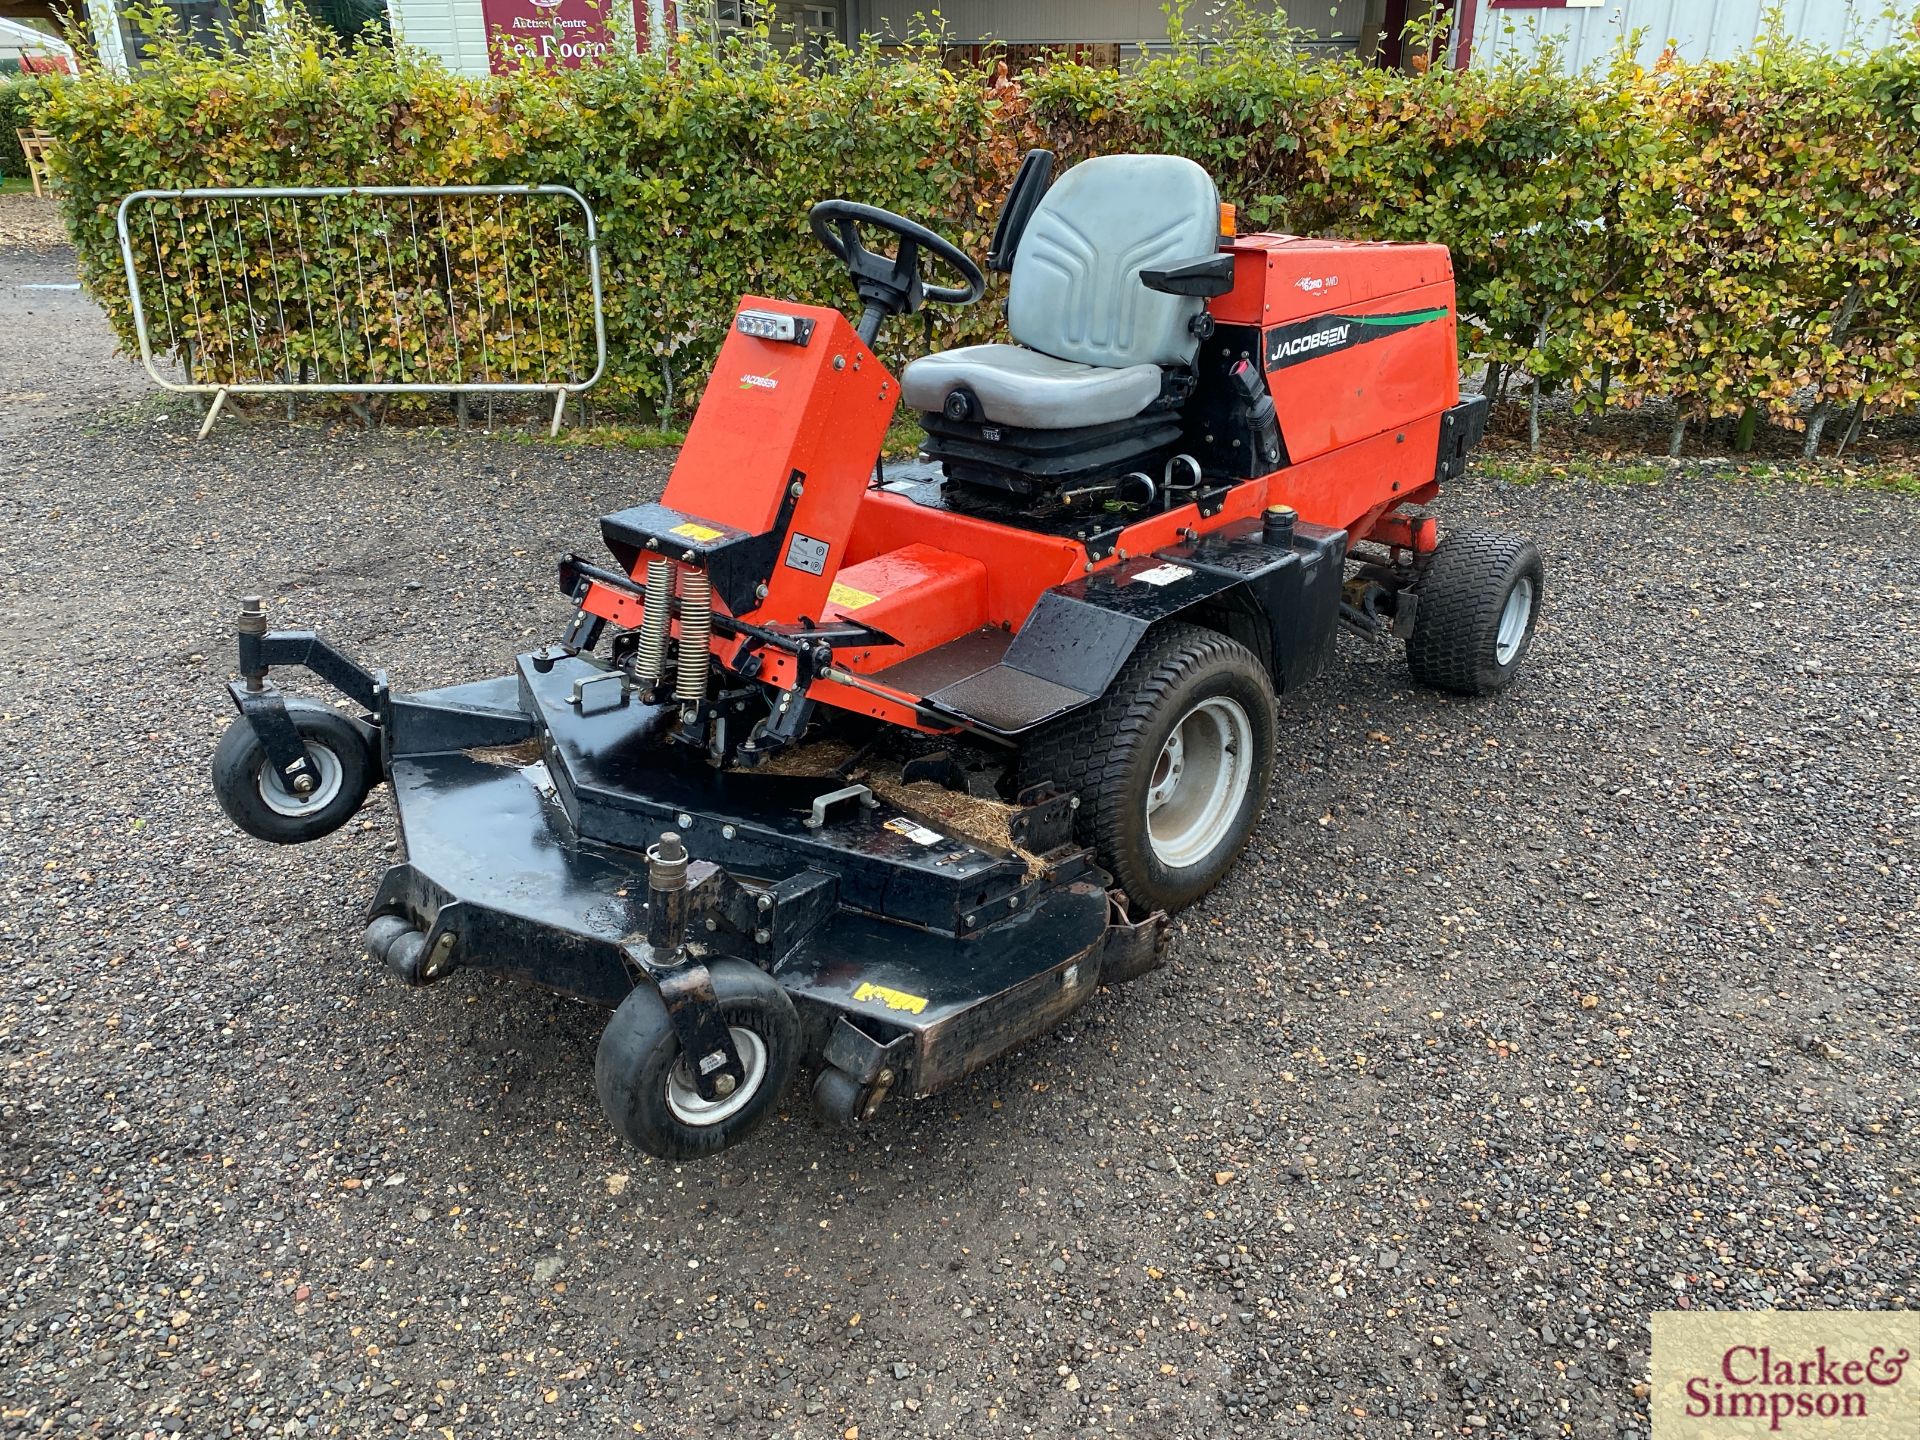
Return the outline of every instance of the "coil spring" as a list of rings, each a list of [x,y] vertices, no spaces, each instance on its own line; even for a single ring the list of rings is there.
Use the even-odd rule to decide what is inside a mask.
[[[635,680],[642,683],[657,682],[664,674],[675,566],[667,559],[653,558],[648,561],[643,604],[643,615],[633,659],[633,673]]]
[[[683,576],[681,588],[681,628],[675,696],[682,701],[700,701],[706,697],[710,666],[710,647],[713,624],[711,581],[705,572],[689,570]]]

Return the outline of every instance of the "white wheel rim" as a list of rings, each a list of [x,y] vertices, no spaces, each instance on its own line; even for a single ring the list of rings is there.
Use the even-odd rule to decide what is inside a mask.
[[[1218,695],[1201,701],[1186,713],[1174,727],[1150,775],[1145,807],[1149,840],[1156,858],[1170,869],[1184,869],[1203,862],[1231,832],[1251,782],[1253,767],[1253,730],[1245,709],[1232,699]]]
[[[1530,577],[1522,576],[1509,592],[1502,609],[1496,639],[1496,662],[1502,666],[1509,664],[1517,653],[1527,633],[1533,607],[1534,586]]]
[[[318,781],[311,795],[303,796],[292,790],[273,769],[270,761],[263,761],[258,778],[258,788],[262,801],[276,814],[287,817],[302,817],[327,805],[340,794],[343,778],[343,768],[338,756],[328,747],[320,744],[307,744],[306,755],[318,773]]]
[[[752,1099],[763,1082],[767,1069],[767,1051],[765,1043],[755,1031],[730,1025],[730,1035],[744,1070],[743,1079],[732,1094],[709,1101],[701,1096],[695,1084],[684,1053],[678,1058],[667,1076],[666,1103],[671,1113],[684,1124],[695,1127],[709,1127],[720,1123],[739,1111]]]

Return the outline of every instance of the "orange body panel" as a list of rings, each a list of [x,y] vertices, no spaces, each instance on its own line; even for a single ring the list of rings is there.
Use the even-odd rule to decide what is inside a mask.
[[[1235,258],[1234,290],[1208,304],[1210,312],[1220,324],[1280,325],[1434,284],[1453,282],[1450,254],[1445,246],[1335,240],[1262,233],[1240,237],[1228,248]]]
[[[1396,427],[1441,414],[1459,400],[1453,277],[1445,246],[1376,244],[1256,234],[1235,243],[1235,288],[1209,308],[1218,323],[1261,325],[1265,336],[1267,378],[1289,457],[1297,464]]]
[[[1018,630],[1049,588],[1257,516],[1271,503],[1291,504],[1303,520],[1392,544],[1432,548],[1433,524],[1396,518],[1397,507],[1431,499],[1442,413],[1458,402],[1451,265],[1445,247],[1361,244],[1255,234],[1234,241],[1235,287],[1209,307],[1218,323],[1260,326],[1266,374],[1291,462],[1284,469],[1231,487],[1216,514],[1203,518],[1192,504],[1142,519],[1123,530],[1114,553],[1092,564],[1079,541],[934,507],[869,487],[872,467],[897,402],[899,385],[836,310],[747,297],[741,306],[811,319],[815,331],[804,347],[730,332],[663,499],[671,509],[755,535],[775,530],[795,475],[802,481],[763,600],[739,618],[766,626],[845,620],[867,625],[894,643],[835,653],[847,683],[817,678],[807,694],[824,703],[916,728],[942,729],[915,709],[914,697],[864,678],[990,624]],[[585,608],[623,627],[640,623],[642,605],[630,595],[595,584]],[[785,689],[798,683],[794,657],[766,648],[758,678]],[[728,663],[746,641],[716,636],[714,653]],[[794,565],[793,536],[812,542],[808,564]]]
[[[882,666],[924,651],[987,623],[988,568],[983,561],[916,542],[842,568],[832,590],[826,618],[842,618],[866,625],[898,641],[898,645],[842,652],[838,659],[852,671]]]
[[[919,505],[904,496],[869,490],[859,509],[847,551],[856,562],[917,542],[981,562],[987,579],[984,615],[952,627],[950,639],[986,623],[1022,623],[1043,591],[1084,573],[1085,548],[1071,539],[1021,530],[982,519]],[[901,650],[881,663],[895,663],[912,653]]]
[[[827,548],[818,574],[786,563],[785,540],[764,601],[744,617],[760,622],[792,622],[824,613],[835,572],[845,562],[844,544],[898,399],[898,384],[836,309],[745,297],[740,306],[812,320],[816,328],[805,346],[762,339],[730,329],[662,500],[674,510],[758,535],[773,528],[794,475],[803,481],[786,533],[820,540]]]

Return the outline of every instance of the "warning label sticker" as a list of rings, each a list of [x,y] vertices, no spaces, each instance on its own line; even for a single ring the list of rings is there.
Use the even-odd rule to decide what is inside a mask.
[[[836,580],[830,587],[829,598],[830,602],[844,610],[856,610],[874,602],[880,597]]]
[[[923,846],[929,846],[942,843],[946,837],[931,829],[921,825],[907,817],[902,816],[886,821],[884,828],[904,836]]]
[[[685,522],[672,528],[670,533],[688,539],[703,543],[721,538],[724,531],[693,522]]]
[[[1131,577],[1133,581],[1158,586],[1164,586],[1189,577],[1194,572],[1190,569],[1173,563],[1166,563],[1140,572]]]
[[[927,998],[868,982],[862,982],[853,993],[854,1000],[859,1002],[878,1001],[890,1009],[917,1014],[922,1013],[928,1005]]]

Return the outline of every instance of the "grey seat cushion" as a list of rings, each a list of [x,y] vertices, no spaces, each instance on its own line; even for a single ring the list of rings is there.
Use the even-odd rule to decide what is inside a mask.
[[[1218,245],[1219,206],[1213,181],[1201,167],[1179,156],[1114,155],[1092,158],[1072,167],[1049,189],[1028,224],[1015,255],[1008,302],[1009,331],[1018,344],[974,346],[928,356],[909,365],[903,376],[904,399],[917,411],[940,412],[950,391],[963,384],[974,392],[988,421],[1025,428],[1056,429],[1108,423],[1135,417],[1161,393],[1161,367],[1191,365],[1199,342],[1190,325],[1203,307],[1201,299],[1150,292],[1140,281],[1140,270],[1205,256]]]
[[[1116,422],[1136,416],[1161,393],[1161,371],[1156,364],[1141,364],[1115,368],[1077,363],[1013,345],[989,344],[939,352],[912,362],[902,374],[903,398],[912,409],[940,413],[950,392],[963,385],[975,394],[986,420],[1010,426],[1037,429],[1062,429]]]

